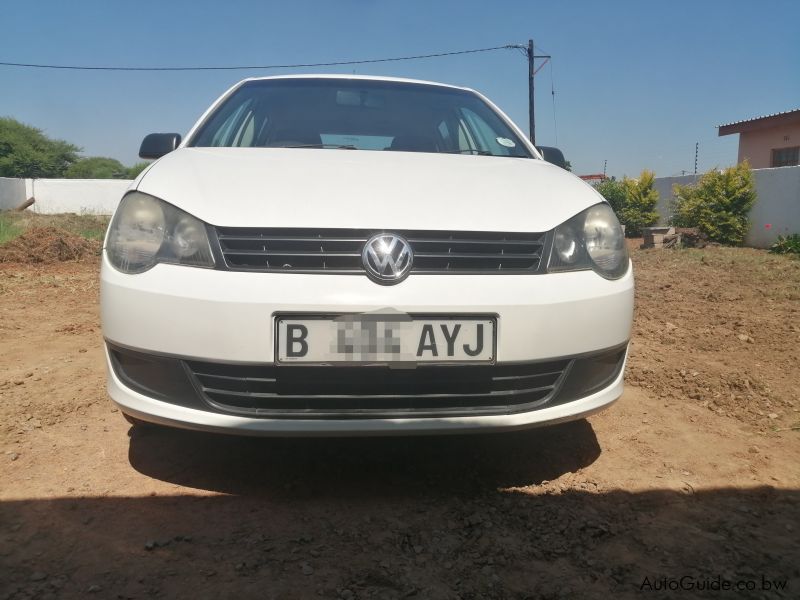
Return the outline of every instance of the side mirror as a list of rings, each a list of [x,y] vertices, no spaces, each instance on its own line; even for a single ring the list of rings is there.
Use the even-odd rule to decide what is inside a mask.
[[[540,146],[538,149],[542,155],[545,161],[556,165],[566,170],[566,160],[561,150],[557,148],[553,147]]]
[[[181,143],[181,135],[176,133],[153,133],[146,136],[142,142],[139,151],[139,157],[145,159],[156,159],[161,157],[176,149]]]

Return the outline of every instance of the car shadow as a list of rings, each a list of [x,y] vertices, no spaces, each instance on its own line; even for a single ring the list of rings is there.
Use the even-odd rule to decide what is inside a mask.
[[[426,493],[459,494],[538,484],[591,465],[601,454],[594,430],[588,421],[580,420],[545,428],[497,434],[368,438],[256,438],[229,436],[156,427],[132,428],[130,432],[129,460],[134,469],[149,477],[192,488],[239,495],[276,496],[311,494],[332,497],[362,496],[366,494],[413,495],[423,489]]]
[[[118,497],[113,496],[7,500],[0,503],[0,598],[151,598],[394,599],[445,600],[466,599],[657,598],[797,598],[800,587],[800,550],[795,529],[800,521],[800,492],[766,487],[743,489],[706,489],[694,493],[672,490],[586,492],[572,489],[556,494],[538,494],[514,490],[494,490],[478,496],[405,495],[402,478],[387,497],[331,498],[324,492],[287,499],[219,494],[188,494]],[[396,482],[392,472],[361,477]],[[256,471],[235,471],[234,479]],[[328,485],[336,476],[323,478]]]
[[[129,449],[130,464],[139,473],[174,485],[176,491],[147,495],[8,500],[0,503],[0,597],[192,598],[471,599],[590,598],[695,597],[699,590],[726,598],[712,586],[739,584],[735,598],[796,598],[800,583],[800,553],[796,529],[800,520],[800,491],[769,487],[705,489],[606,490],[576,485],[555,488],[539,484],[590,465],[602,454],[591,424],[584,420],[546,428],[503,434],[442,437],[291,439],[244,438],[156,428],[132,428]]]

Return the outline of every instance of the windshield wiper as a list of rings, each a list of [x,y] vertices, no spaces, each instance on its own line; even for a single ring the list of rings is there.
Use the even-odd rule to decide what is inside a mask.
[[[466,149],[462,150],[446,151],[440,153],[460,154],[469,153],[474,155],[489,156],[512,158],[530,158],[529,156],[517,154],[495,154],[489,151],[473,149]]]
[[[495,156],[490,152],[485,150],[471,149],[462,149],[464,150],[459,150],[445,151],[440,153],[453,154],[463,154],[468,153],[476,155],[487,156]]]
[[[354,150],[358,150],[357,146],[352,145],[332,144],[299,144],[297,145],[273,146],[269,147],[276,148],[306,148],[325,149],[329,148],[338,149]]]

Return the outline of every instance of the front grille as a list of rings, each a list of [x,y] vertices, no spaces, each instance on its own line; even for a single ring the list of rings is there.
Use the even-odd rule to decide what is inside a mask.
[[[225,264],[228,270],[266,272],[341,273],[363,273],[361,254],[365,243],[373,235],[383,231],[365,229],[235,228],[217,227],[216,232]],[[539,272],[546,233],[467,232],[462,231],[390,230],[408,239],[414,254],[412,273],[475,273],[530,274]]]
[[[577,400],[606,387],[618,376],[624,364],[626,345],[583,356],[541,362],[487,365],[424,365],[406,369],[382,367],[321,367],[231,364],[180,359],[143,353],[109,344],[112,367],[124,385],[144,395],[161,401],[213,412],[268,418],[368,418],[462,416],[512,413],[544,408]]]
[[[448,414],[476,415],[505,413],[531,409],[551,398],[558,389],[572,360],[564,359],[555,361],[506,365],[449,366],[432,365],[408,369],[394,369],[387,367],[315,367],[238,365],[185,361],[196,387],[211,405],[224,411],[263,417],[277,416],[286,418],[315,417],[366,418],[399,416],[420,417]]]

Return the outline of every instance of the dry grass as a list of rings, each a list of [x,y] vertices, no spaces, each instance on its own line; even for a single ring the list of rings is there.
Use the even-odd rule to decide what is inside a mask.
[[[17,237],[30,228],[57,228],[90,240],[102,240],[111,217],[103,215],[83,214],[40,214],[26,210],[21,212],[9,211],[0,214],[0,245]]]
[[[10,211],[0,214],[0,263],[23,263],[27,264],[82,260],[94,257],[100,253],[101,245],[110,217],[90,214],[67,214],[45,215],[28,211],[16,212]]]

